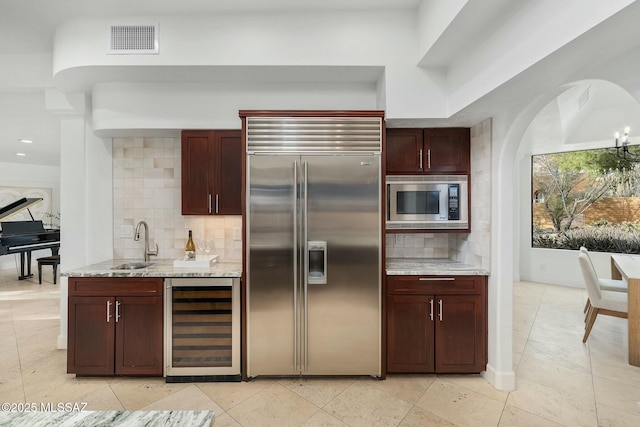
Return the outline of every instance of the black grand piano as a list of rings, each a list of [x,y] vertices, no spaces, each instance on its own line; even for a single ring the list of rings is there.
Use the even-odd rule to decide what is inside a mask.
[[[27,279],[33,276],[31,272],[31,252],[35,250],[46,249],[50,248],[53,255],[57,255],[60,244],[60,229],[45,229],[42,220],[34,220],[29,210],[32,221],[3,221],[11,216],[20,212],[41,201],[41,198],[22,198],[0,208],[0,255],[13,254],[20,253],[20,273],[19,280]]]

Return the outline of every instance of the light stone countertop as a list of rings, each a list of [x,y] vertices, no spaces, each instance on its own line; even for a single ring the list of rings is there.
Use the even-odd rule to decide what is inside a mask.
[[[75,277],[241,277],[242,271],[241,261],[216,261],[208,268],[195,268],[173,267],[173,259],[152,259],[149,267],[131,270],[114,270],[110,267],[129,262],[140,262],[140,260],[120,260],[106,261],[67,271],[62,272],[60,276]],[[442,258],[386,258],[386,275],[490,275],[489,271],[450,259]]]
[[[53,410],[41,411],[38,406],[38,410],[9,412],[0,412],[0,426],[25,427],[56,426],[76,427],[91,426],[139,426],[143,425],[148,426],[185,425],[197,427],[203,427],[212,425],[214,418],[214,412],[205,410],[140,411],[94,411],[76,410],[76,408],[67,409],[63,406],[60,410],[54,402]],[[23,407],[31,408],[28,403]]]
[[[444,258],[386,258],[386,272],[388,276],[395,275],[486,275],[490,275],[490,272],[479,267],[475,267],[455,260]]]
[[[62,272],[60,276],[75,277],[241,277],[242,271],[242,265],[240,261],[225,261],[217,260],[209,267],[200,268],[186,267],[174,267],[173,263],[174,259],[151,259],[152,265],[144,268],[129,270],[114,270],[110,268],[124,263],[141,262],[141,260],[127,260],[120,259],[106,261],[67,271]]]

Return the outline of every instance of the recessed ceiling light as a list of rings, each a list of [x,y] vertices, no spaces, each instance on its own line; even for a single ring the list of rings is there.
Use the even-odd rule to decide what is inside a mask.
[[[27,143],[33,143],[33,141],[28,139],[20,139],[20,142]]]
[[[19,156],[23,157],[27,155],[24,153],[19,152],[15,154],[17,155],[15,156]]]

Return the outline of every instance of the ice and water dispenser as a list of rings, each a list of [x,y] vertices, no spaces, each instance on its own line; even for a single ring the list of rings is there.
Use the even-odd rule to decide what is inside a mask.
[[[307,284],[327,284],[327,241],[309,241],[307,245],[308,251],[307,274]]]

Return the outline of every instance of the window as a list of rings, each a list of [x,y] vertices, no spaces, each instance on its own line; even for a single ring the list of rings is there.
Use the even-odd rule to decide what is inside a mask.
[[[543,248],[569,249],[573,250],[583,246],[593,251],[627,253],[640,253],[640,163],[617,157],[614,149],[595,149],[569,152],[544,154],[532,156],[532,247]]]

